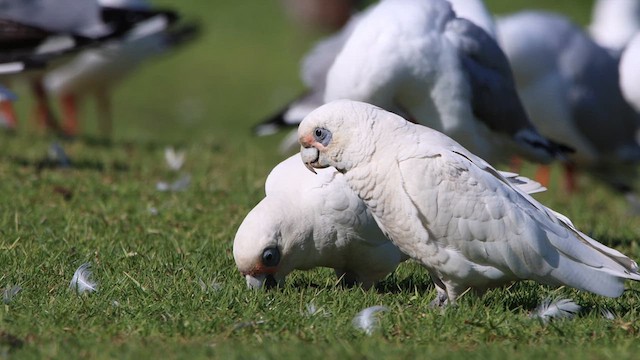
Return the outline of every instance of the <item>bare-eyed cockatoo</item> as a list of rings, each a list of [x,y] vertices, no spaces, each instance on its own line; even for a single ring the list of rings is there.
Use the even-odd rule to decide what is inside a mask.
[[[300,125],[298,132],[303,162],[311,169],[332,166],[344,175],[346,181],[368,207],[382,230],[402,251],[421,263],[428,269],[438,290],[437,304],[453,303],[461,293],[470,288],[480,292],[518,279],[529,279],[550,285],[565,285],[611,297],[619,296],[624,291],[624,279],[640,280],[637,264],[622,253],[603,245],[577,230],[567,218],[547,208],[513,185],[485,161],[471,153],[447,136],[426,127],[410,123],[398,116],[366,103],[342,100],[322,106],[307,116]]]
[[[540,135],[530,121],[518,97],[510,68],[505,56],[491,35],[467,19],[457,17],[450,3],[444,0],[382,0],[350,22],[341,33],[314,50],[304,64],[322,64],[309,69],[322,70],[319,77],[306,76],[305,79],[321,79],[311,84],[312,92],[306,98],[313,105],[340,99],[348,99],[368,102],[402,115],[408,120],[429,126],[447,134],[490,161],[508,160],[515,153],[545,164],[555,159],[565,150]],[[265,132],[273,127],[263,124],[259,129]],[[293,117],[292,111],[285,111],[283,115]],[[293,122],[292,118],[285,118],[286,122]],[[322,98],[317,95],[318,91],[322,92]]]
[[[266,197],[247,215],[236,233],[233,249],[234,259],[239,270],[245,277],[249,287],[256,288],[284,283],[286,275],[295,270],[306,270],[318,267],[328,267],[336,270],[336,274],[349,284],[359,283],[367,289],[393,271],[407,257],[385,237],[376,224],[364,203],[347,185],[342,174],[331,168],[320,170],[316,176],[308,171],[301,162],[300,155],[296,154],[276,166],[267,178],[265,186]]]

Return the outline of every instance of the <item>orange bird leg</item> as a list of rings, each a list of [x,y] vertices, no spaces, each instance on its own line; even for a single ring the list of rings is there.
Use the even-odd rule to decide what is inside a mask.
[[[47,129],[51,129],[57,131],[60,129],[56,121],[51,108],[49,104],[48,97],[44,88],[42,84],[41,78],[31,80],[31,85],[32,91],[36,97],[36,114],[35,114],[38,124],[42,126]]]
[[[77,103],[77,96],[71,93],[68,93],[61,96],[60,99],[61,108],[63,116],[63,130],[64,134],[69,136],[73,136],[77,135],[78,131]]]
[[[112,111],[111,100],[107,89],[100,89],[96,94],[96,103],[98,115],[99,127],[100,134],[105,137],[110,137],[112,130]]]
[[[563,164],[565,171],[565,184],[566,188],[569,193],[574,193],[578,190],[577,177],[577,172],[576,168],[574,164],[566,163],[564,164]]]
[[[509,163],[509,167],[510,171],[516,173],[520,173],[522,168],[523,162],[523,160],[519,157],[515,155],[513,156],[512,156]]]
[[[535,175],[535,180],[539,182],[541,184],[546,187],[548,187],[550,182],[550,167],[547,165],[539,165]]]
[[[17,117],[13,105],[11,101],[0,101],[0,110],[7,121],[6,128],[14,131],[17,127]]]

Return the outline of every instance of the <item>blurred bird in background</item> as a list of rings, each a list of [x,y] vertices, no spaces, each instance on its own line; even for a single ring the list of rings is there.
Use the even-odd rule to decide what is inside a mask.
[[[77,91],[98,93],[101,125],[105,135],[111,127],[109,100],[106,92],[112,85],[134,69],[143,60],[165,52],[172,47],[195,37],[199,28],[195,23],[178,24],[179,16],[175,11],[151,8],[146,1],[136,0],[36,0],[32,1],[8,0],[0,3],[0,39],[2,46],[0,57],[3,64],[14,64],[16,59],[39,65],[36,71],[15,71],[12,77],[0,75],[0,81],[5,84],[17,77],[29,81],[36,101],[35,116],[39,124],[68,136],[77,135],[78,129],[77,109],[74,96]],[[48,90],[63,98],[64,119],[63,126],[59,126],[48,100]],[[8,126],[14,129],[17,123],[15,112],[5,102],[2,106],[4,116],[9,118]],[[45,74],[45,70],[55,68],[70,60],[68,54],[74,54],[83,49],[77,58],[49,76]],[[47,90],[42,83],[47,76]]]
[[[526,11],[499,19],[497,23],[500,43],[512,66],[520,95],[532,120],[542,134],[553,140],[565,142],[576,150],[570,157],[572,163],[567,165],[567,186],[571,191],[576,188],[574,168],[583,169],[623,193],[629,193],[636,178],[637,165],[640,160],[640,148],[637,137],[640,127],[640,116],[625,100],[619,87],[618,60],[609,52],[597,44],[579,27],[562,15],[545,12]]]

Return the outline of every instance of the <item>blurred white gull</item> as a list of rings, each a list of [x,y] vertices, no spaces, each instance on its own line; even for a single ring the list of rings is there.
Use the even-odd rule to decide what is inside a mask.
[[[36,99],[36,117],[46,127],[59,130],[41,82],[41,75],[46,67],[66,59],[68,55],[80,49],[114,39],[121,36],[139,23],[156,14],[145,11],[104,7],[95,0],[5,0],[0,3],[0,49],[0,68],[12,68],[13,77],[20,77],[29,81]],[[10,80],[3,71],[0,79],[5,85]],[[13,71],[25,63],[32,64],[19,71]],[[27,68],[39,70],[27,72]]]
[[[447,0],[451,5],[457,17],[466,19],[472,22],[481,28],[494,39],[496,38],[496,32],[495,23],[492,15],[487,8],[482,0]]]
[[[306,112],[320,103],[319,91],[324,91],[321,103],[344,98],[372,103],[399,114],[411,121],[423,124],[448,134],[491,161],[505,160],[515,153],[540,162],[551,162],[561,150],[539,134],[530,122],[517,95],[507,60],[491,36],[468,20],[456,17],[449,3],[443,0],[383,0],[350,22],[341,33],[315,47],[303,64],[303,77],[311,86],[310,104],[304,108],[288,107],[300,110],[296,115],[286,109],[283,113],[287,123],[297,123]],[[273,128],[279,118],[275,116],[257,129]]]
[[[589,32],[592,38],[601,46],[610,50],[615,54],[619,54],[636,32],[640,31],[640,0],[596,0],[593,7],[591,24],[589,26]]]
[[[96,38],[108,35],[113,30],[101,19],[101,8],[96,0],[5,0],[0,3],[0,19],[13,21],[17,24],[27,25],[56,33],[72,34],[89,38]]]
[[[576,150],[570,157],[574,165],[587,170],[616,189],[626,192],[631,191],[631,183],[635,180],[636,165],[640,158],[640,147],[636,141],[636,135],[640,126],[640,117],[623,98],[619,85],[618,64],[614,57],[595,43],[578,27],[561,15],[544,12],[521,12],[498,20],[498,38],[513,68],[520,95],[532,120],[542,134],[553,140],[564,142]],[[570,189],[575,187],[570,171],[568,179]]]
[[[112,113],[109,93],[114,86],[137,69],[146,60],[164,54],[176,46],[194,38],[198,30],[194,24],[172,26],[177,17],[175,13],[163,11],[139,23],[120,38],[106,43],[98,48],[83,51],[72,61],[47,73],[43,79],[44,85],[48,93],[60,99],[63,116],[63,131],[70,136],[78,134],[78,102],[82,96],[89,95],[95,97],[99,122],[99,130],[102,135],[110,135],[112,126]],[[116,8],[154,12],[148,2],[140,0],[100,0],[101,5]]]
[[[625,98],[634,108],[638,112],[640,112],[640,30],[631,40],[627,45],[622,54],[619,66],[620,78],[620,85]]]

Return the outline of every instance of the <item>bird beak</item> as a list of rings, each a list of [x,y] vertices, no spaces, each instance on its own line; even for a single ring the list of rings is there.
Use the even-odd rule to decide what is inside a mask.
[[[317,174],[313,166],[315,163],[317,166],[317,163],[319,159],[319,151],[317,148],[313,147],[302,147],[300,153],[303,161],[305,165],[309,170],[315,174]]]
[[[250,275],[246,275],[245,277],[247,284],[248,288],[258,290],[263,288],[268,289],[274,288],[285,281],[279,281],[271,274],[261,274],[254,276]]]

